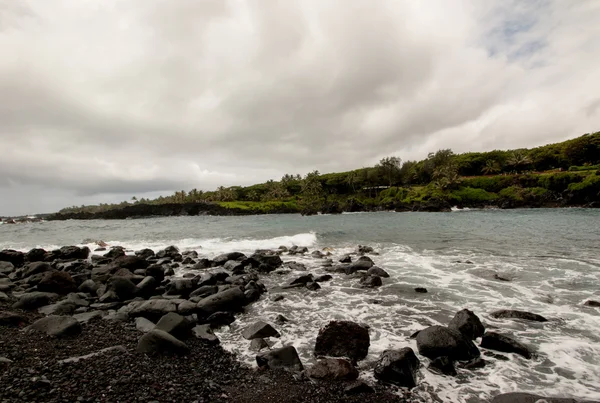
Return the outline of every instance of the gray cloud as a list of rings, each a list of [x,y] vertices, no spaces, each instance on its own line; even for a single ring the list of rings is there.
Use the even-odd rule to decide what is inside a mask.
[[[0,214],[15,214],[54,210],[67,205],[112,201],[164,194],[180,189],[212,189],[219,185],[248,184],[292,173],[342,171],[372,164],[384,156],[394,154],[406,159],[422,158],[430,151],[449,147],[457,151],[534,146],[598,130],[600,71],[596,54],[600,54],[600,4],[593,0],[570,2],[548,0],[479,2],[475,0],[414,2],[320,1],[183,0],[175,2],[150,0],[87,2],[60,0],[49,2],[0,0],[0,140],[3,147],[0,162]]]

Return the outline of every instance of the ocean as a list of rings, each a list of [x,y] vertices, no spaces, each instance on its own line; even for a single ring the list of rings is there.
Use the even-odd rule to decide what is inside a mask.
[[[51,249],[66,245],[88,245],[93,251],[96,241],[123,246],[132,251],[143,248],[158,250],[171,245],[211,258],[223,252],[238,251],[250,254],[255,250],[297,245],[329,252],[334,262],[361,244],[375,248],[374,263],[391,274],[378,289],[362,289],[355,278],[333,273],[333,281],[322,283],[319,291],[301,289],[281,290],[280,286],[305,273],[297,271],[260,276],[269,291],[231,325],[217,333],[224,348],[236,353],[241,361],[254,366],[255,353],[248,350],[249,342],[241,337],[241,329],[260,319],[272,323],[282,334],[273,347],[290,344],[295,345],[306,367],[315,361],[312,353],[318,330],[333,319],[351,320],[369,325],[371,342],[368,358],[358,363],[362,378],[373,381],[372,368],[381,351],[409,346],[417,353],[416,342],[408,336],[433,324],[446,325],[457,311],[467,307],[478,315],[487,329],[510,334],[537,352],[531,361],[509,353],[507,362],[486,356],[486,368],[471,371],[459,369],[458,377],[447,377],[432,373],[426,367],[428,360],[422,356],[418,385],[412,392],[418,400],[436,402],[484,402],[500,392],[525,391],[547,395],[600,399],[600,309],[584,306],[587,299],[600,300],[600,210],[574,209],[474,210],[445,213],[365,213],[303,217],[298,215],[168,217],[126,220],[58,221],[0,226],[0,249],[11,248],[25,251],[35,247]],[[543,323],[491,318],[489,313],[502,308],[530,311],[549,318]],[[304,263],[314,275],[326,274],[321,261],[308,255],[282,256],[283,260]],[[274,319],[279,313],[290,320],[285,325],[274,325]],[[414,287],[426,287],[427,293],[415,293]],[[285,295],[283,300],[274,303],[273,296]],[[184,275],[187,269],[180,269],[176,275]]]

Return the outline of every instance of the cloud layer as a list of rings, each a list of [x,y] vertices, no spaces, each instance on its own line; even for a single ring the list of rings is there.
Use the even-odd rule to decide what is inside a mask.
[[[248,184],[293,173],[340,171],[373,164],[386,154],[414,160],[442,147],[462,151],[535,146],[598,130],[600,119],[600,3],[594,0],[464,1],[300,1],[181,0],[176,2],[149,0],[87,2],[64,0],[49,2],[0,0],[0,139],[3,146],[0,167],[0,215],[52,211],[67,205],[121,200],[193,188],[212,189],[219,185]]]

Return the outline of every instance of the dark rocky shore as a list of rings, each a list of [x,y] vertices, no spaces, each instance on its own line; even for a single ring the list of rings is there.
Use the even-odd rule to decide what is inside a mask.
[[[271,323],[258,322],[243,330],[242,334],[256,351],[257,371],[241,365],[235,357],[221,348],[213,330],[230,324],[249,305],[269,293],[259,279],[280,269],[283,264],[280,254],[309,254],[308,248],[298,248],[258,251],[251,256],[233,252],[208,259],[170,247],[157,253],[146,249],[129,254],[120,247],[100,248],[92,254],[88,248],[69,246],[53,251],[34,249],[26,253],[8,250],[0,252],[0,402],[19,402],[173,401],[180,402],[350,402],[369,401],[388,402],[421,401],[409,391],[418,384],[420,371],[432,371],[440,376],[454,376],[458,370],[474,371],[486,365],[486,357],[509,360],[514,353],[530,360],[536,353],[529,347],[504,332],[487,331],[475,313],[465,309],[457,313],[447,326],[430,326],[415,334],[419,354],[427,358],[428,364],[421,362],[411,348],[402,346],[384,352],[371,371],[377,381],[372,383],[361,380],[355,365],[366,357],[370,346],[369,330],[360,323],[333,320],[319,331],[314,349],[318,361],[306,369],[293,346],[270,349],[267,339],[280,336],[276,327],[287,318],[278,317]],[[337,265],[322,251],[312,251],[312,257],[321,261],[333,275],[353,275],[365,287],[379,287],[388,273],[375,266],[368,247],[359,247],[354,256],[343,256]],[[316,292],[332,275],[317,278],[308,273],[282,288],[304,288]],[[547,318],[529,312],[501,310],[493,313],[493,317],[541,322]],[[540,397],[524,394],[505,394],[494,397],[493,403],[534,403]],[[173,277],[174,269],[184,267],[194,271],[183,278]],[[576,400],[545,398],[547,402],[564,403]],[[479,347],[472,341],[481,338]],[[294,270],[303,270],[297,262]]]

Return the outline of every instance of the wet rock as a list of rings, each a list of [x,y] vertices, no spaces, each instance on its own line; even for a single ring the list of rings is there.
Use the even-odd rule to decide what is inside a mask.
[[[172,259],[180,255],[179,250],[176,246],[171,245],[164,249],[159,251],[156,253],[156,257],[160,259],[168,257],[168,258],[172,258]]]
[[[188,338],[191,334],[191,330],[192,324],[184,317],[174,312],[170,312],[161,317],[161,318],[156,325],[155,329],[161,330],[168,333],[177,338],[182,340]]]
[[[549,403],[597,403],[599,402],[586,401],[569,398],[550,397],[546,397],[538,395],[529,394],[529,393],[512,392],[510,393],[506,393],[495,396],[491,401],[491,403],[542,403],[540,402]]]
[[[467,309],[463,309],[455,314],[448,326],[450,329],[454,329],[462,333],[465,338],[472,340],[483,336],[485,329],[479,318],[471,311]]]
[[[118,257],[125,256],[125,251],[122,247],[116,246],[117,247],[113,247],[105,254],[102,256],[109,258],[114,259]]]
[[[36,274],[48,272],[52,270],[52,268],[49,263],[45,262],[32,262],[34,263],[30,263],[24,267],[24,269],[22,273],[22,278],[26,278],[28,277]]]
[[[130,299],[134,297],[136,293],[136,286],[129,278],[123,277],[119,277],[115,276],[110,279],[108,286],[107,292],[111,292],[111,291],[115,294],[117,299],[122,301]]]
[[[146,249],[139,250],[135,252],[135,255],[142,259],[146,260],[151,257],[155,256],[155,252],[151,249],[145,248]]]
[[[415,292],[420,293],[426,293],[429,291],[425,288],[421,287],[414,288]]]
[[[205,285],[198,288],[192,292],[190,293],[190,297],[196,297],[205,298],[218,292],[218,287],[214,285]]]
[[[146,269],[149,267],[150,263],[144,259],[137,256],[124,255],[126,256],[121,256],[116,258],[111,264],[112,267],[117,268],[123,268],[128,270],[133,271],[140,269]]]
[[[203,258],[199,260],[193,267],[194,270],[203,270],[209,268],[213,266],[213,261],[210,261],[212,260],[205,258]]]
[[[584,306],[595,307],[600,307],[600,303],[599,301],[589,300],[584,303]]]
[[[363,359],[367,356],[370,343],[370,339],[368,329],[356,323],[349,321],[332,321],[320,330],[317,337],[314,352],[315,356],[348,357],[353,363]]]
[[[339,259],[340,264],[341,263],[351,263],[352,261],[352,259],[350,255],[348,254],[344,255]]]
[[[29,293],[22,294],[18,301],[12,306],[15,309],[33,310],[51,303],[59,298],[58,294],[42,292],[33,292]]]
[[[357,249],[357,253],[360,254],[373,253],[374,251],[375,250],[371,247],[366,245],[358,245]]]
[[[317,258],[322,258],[326,255],[322,253],[322,252],[318,250],[314,250],[311,254],[312,257]]]
[[[214,335],[213,331],[210,325],[206,324],[201,325],[196,325],[192,330],[193,335],[197,338],[207,342],[211,344],[218,344],[221,342],[216,335]]]
[[[520,355],[527,359],[531,359],[531,351],[526,345],[519,342],[510,336],[493,332],[488,332],[483,335],[481,343],[481,347],[492,350],[509,353],[515,353]]]
[[[402,387],[412,388],[416,386],[416,377],[420,363],[418,359],[411,348],[407,347],[399,350],[386,350],[382,353],[377,362],[374,369],[375,378],[383,382],[390,383]]]
[[[269,348],[269,344],[262,338],[256,338],[251,340],[250,346],[250,350],[255,351],[259,351],[266,348]]]
[[[299,271],[306,271],[307,269],[305,265],[301,263],[293,262],[287,262],[285,265],[292,270]]]
[[[221,266],[230,260],[236,260],[245,259],[246,255],[240,252],[229,252],[231,253],[226,253],[218,256],[213,259],[214,265],[217,266]]]
[[[136,296],[147,297],[152,296],[159,283],[153,276],[147,276],[136,285],[135,294]]]
[[[141,332],[145,333],[149,332],[155,328],[156,326],[154,323],[147,319],[143,317],[139,317],[135,318],[135,328]]]
[[[198,282],[194,279],[184,278],[179,279],[175,279],[171,281],[167,288],[167,295],[178,295],[184,298],[188,298],[193,291],[197,288]]]
[[[508,282],[512,281],[510,279],[497,274],[494,274],[494,279],[501,281]]]
[[[308,282],[310,283],[306,283],[305,288],[306,288],[311,291],[316,291],[322,288],[321,287],[317,282]]]
[[[378,287],[382,285],[382,281],[380,276],[374,275],[369,275],[367,276],[362,278],[360,281],[361,286],[367,288],[373,288]]]
[[[261,321],[259,321],[248,327],[243,330],[242,335],[245,339],[250,340],[258,338],[275,337],[280,337],[279,332],[271,326],[271,325]]]
[[[479,369],[485,367],[486,363],[486,361],[480,357],[479,357],[465,363],[461,363],[458,365],[462,368],[470,370]]]
[[[431,361],[429,368],[431,370],[438,373],[449,376],[456,376],[457,372],[454,365],[454,362],[444,355],[443,357],[438,357]]]
[[[272,300],[274,301],[272,302],[277,302],[282,300],[286,298],[282,295],[279,295],[275,296]]]
[[[275,322],[280,325],[282,325],[290,320],[286,318],[286,317],[280,314],[278,314],[275,319]]]
[[[326,275],[322,275],[315,278],[314,281],[315,282],[319,283],[320,282],[324,282],[332,280],[333,277],[331,275],[327,274]]]
[[[75,246],[65,246],[57,250],[51,252],[52,258],[60,260],[68,260],[87,259],[90,253],[90,249],[87,247],[82,247],[82,248]]]
[[[28,262],[38,262],[46,260],[47,254],[46,250],[39,248],[33,248],[25,254],[25,260]]]
[[[188,300],[184,300],[177,305],[177,313],[184,316],[191,315],[192,315],[196,312],[197,302],[190,301]]]
[[[81,324],[74,318],[67,316],[56,316],[52,315],[38,320],[26,328],[25,331],[30,332],[41,332],[47,335],[55,337],[65,337],[78,335],[82,330]]]
[[[156,264],[155,264],[148,266],[145,270],[145,275],[154,277],[157,281],[159,283],[163,281],[165,277],[165,269],[162,265]]]
[[[170,312],[176,312],[177,306],[173,301],[165,299],[151,299],[132,309],[129,315],[132,317],[144,317],[150,320],[157,320],[166,314]]]
[[[346,274],[352,274],[358,271],[367,271],[374,266],[374,262],[369,257],[365,256],[361,256],[359,259],[354,262],[347,265],[344,270]]]
[[[0,273],[4,274],[8,274],[14,271],[15,269],[14,265],[10,262],[6,261],[0,261]]]
[[[515,319],[520,319],[532,321],[542,322],[546,322],[547,319],[540,315],[524,311],[514,310],[498,310],[490,314],[493,318],[500,319],[508,319],[506,318]]]
[[[211,328],[215,329],[219,328],[223,326],[228,326],[235,321],[234,315],[230,312],[215,312],[206,319],[206,323],[210,324]]]
[[[367,275],[373,275],[378,276],[384,278],[388,278],[390,277],[388,273],[384,270],[376,266],[374,266],[367,270]]]
[[[297,278],[291,281],[289,285],[291,286],[294,285],[304,285],[306,284],[314,281],[313,275],[309,273],[309,274],[304,275]]]
[[[98,290],[99,285],[93,280],[89,279],[82,282],[78,288],[78,291],[86,293],[93,295],[95,295],[97,290]]]
[[[282,266],[283,262],[279,255],[271,255],[259,253],[256,253],[250,257],[258,263],[258,272],[269,272],[273,271]]]
[[[238,312],[242,310],[243,306],[245,306],[247,301],[244,293],[239,288],[236,287],[223,291],[205,298],[198,302],[197,308],[198,308],[198,316],[206,318],[216,312]]]
[[[480,356],[480,352],[473,342],[465,338],[459,331],[441,326],[432,326],[420,331],[416,337],[417,346],[419,353],[433,360],[438,357],[446,356],[452,360],[459,361],[467,361]]]
[[[325,380],[336,380],[351,381],[357,379],[359,374],[357,369],[348,361],[343,359],[330,358],[326,358],[317,361],[314,365],[305,371],[305,375],[311,378]]]
[[[189,349],[187,345],[168,333],[158,329],[154,329],[142,336],[139,341],[137,346],[137,350],[139,353],[152,354],[164,354],[185,355],[189,353]]]
[[[361,380],[359,380],[351,384],[344,389],[344,393],[347,395],[370,394],[374,393],[375,392],[373,388],[365,382]]]
[[[266,352],[260,353],[256,356],[256,360],[259,367],[264,367],[272,369],[281,369],[298,372],[304,370],[302,363],[294,346],[286,346],[281,348],[272,350]]]
[[[38,283],[37,287],[39,291],[60,294],[67,294],[77,289],[76,285],[70,274],[66,272],[54,271],[46,272],[42,280]]]
[[[25,253],[9,249],[4,250],[0,251],[0,261],[4,261],[9,262],[16,267],[20,267],[24,265],[25,259]]]

